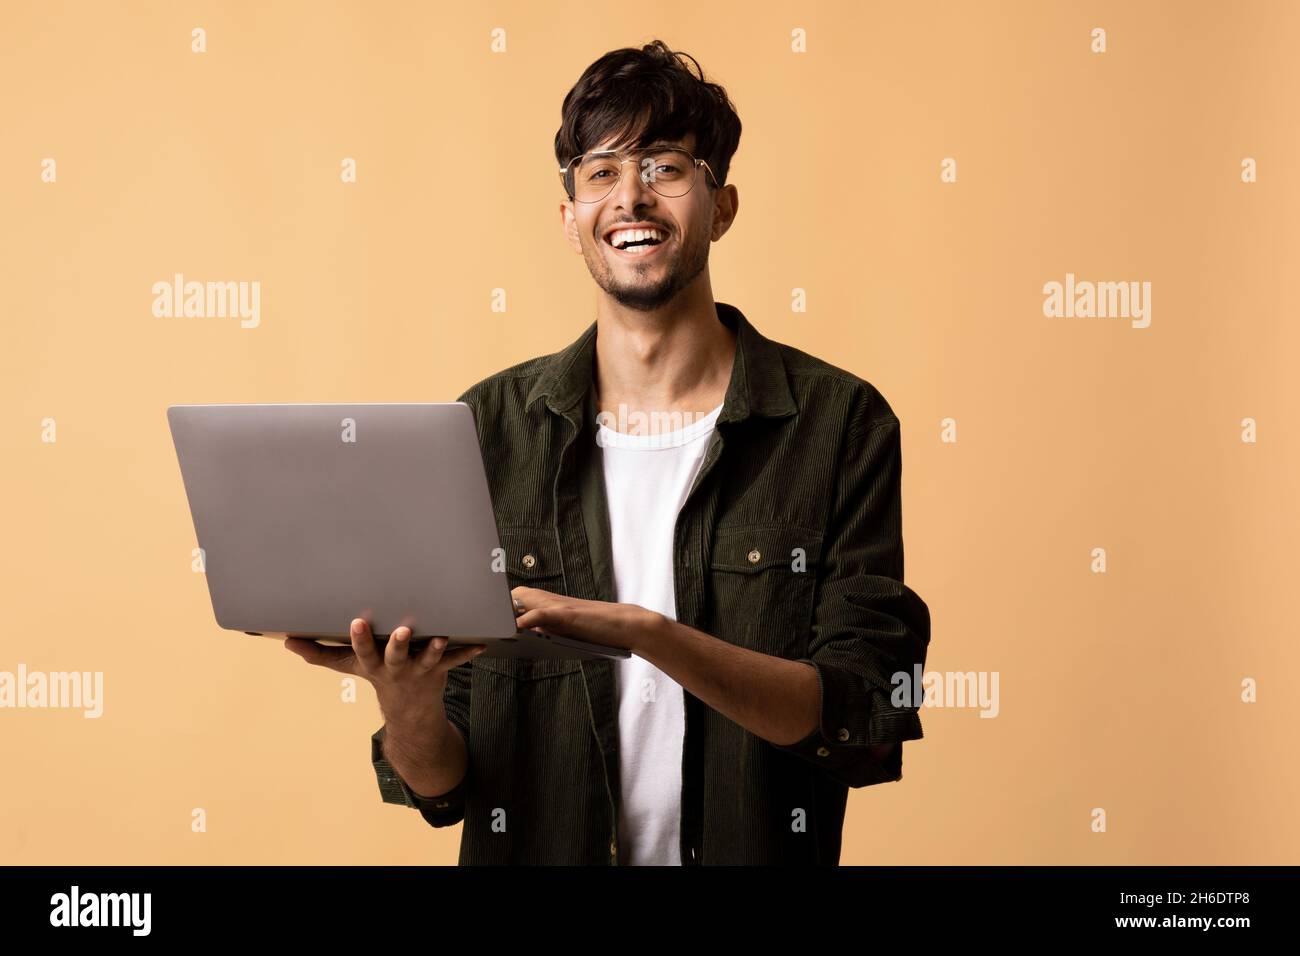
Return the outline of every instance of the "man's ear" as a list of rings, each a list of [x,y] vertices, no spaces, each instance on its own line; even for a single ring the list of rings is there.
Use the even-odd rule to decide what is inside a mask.
[[[730,184],[715,190],[713,198],[714,204],[714,212],[712,224],[712,241],[717,241],[729,229],[737,214],[739,205],[738,190],[734,185]]]
[[[581,253],[582,247],[578,232],[576,217],[574,213],[572,202],[568,200],[563,200],[559,207],[562,223],[562,231],[567,241],[574,250]]]

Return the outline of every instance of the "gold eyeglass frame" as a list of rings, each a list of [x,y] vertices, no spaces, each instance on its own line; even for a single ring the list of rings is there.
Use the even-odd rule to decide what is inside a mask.
[[[586,157],[611,156],[617,157],[621,153],[646,153],[656,151],[674,150],[683,153],[693,161],[696,173],[692,180],[690,188],[677,196],[667,196],[663,198],[680,198],[691,193],[698,178],[698,170],[701,166],[707,171],[715,186],[720,186],[716,176],[709,165],[705,160],[696,158],[691,152],[683,147],[669,144],[656,144],[646,147],[641,147],[630,150],[593,150],[576,156],[558,170],[562,186],[573,201],[588,203],[600,202],[607,198],[622,180],[622,167],[625,163],[638,161],[630,157],[620,160],[620,176],[611,181],[610,190],[598,199],[584,200],[576,198],[576,182],[573,193],[569,193],[566,178],[569,170],[575,162]],[[653,180],[642,180],[658,195],[664,195],[654,188]]]

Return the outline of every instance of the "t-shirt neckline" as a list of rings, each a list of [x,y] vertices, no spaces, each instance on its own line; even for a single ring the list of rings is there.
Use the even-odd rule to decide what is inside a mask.
[[[722,402],[714,409],[681,428],[668,432],[645,434],[629,434],[609,428],[602,423],[598,423],[597,432],[598,443],[603,447],[612,447],[639,450],[655,450],[679,447],[695,440],[712,430],[723,406]]]

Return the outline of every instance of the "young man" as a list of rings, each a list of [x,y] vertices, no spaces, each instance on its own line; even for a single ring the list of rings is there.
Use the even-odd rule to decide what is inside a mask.
[[[761,335],[737,308],[713,301],[707,253],[735,221],[739,194],[725,179],[742,127],[726,95],[658,41],[609,53],[590,66],[566,98],[555,146],[567,197],[561,205],[563,231],[599,286],[595,322],[569,347],[493,374],[460,396],[475,412],[519,624],[631,650],[627,660],[528,660],[476,658],[478,648],[445,649],[440,638],[413,652],[404,627],[379,651],[363,620],[353,623],[352,649],[286,642],[309,661],[366,677],[374,684],[386,722],[371,739],[382,799],[416,808],[435,828],[464,821],[459,863],[636,864],[838,863],[848,788],[901,779],[902,741],[922,737],[917,702],[891,700],[892,675],[924,665],[930,630],[928,607],[902,580],[900,421],[868,381]]]

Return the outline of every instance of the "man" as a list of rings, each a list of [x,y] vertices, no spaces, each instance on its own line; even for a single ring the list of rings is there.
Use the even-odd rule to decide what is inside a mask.
[[[713,300],[707,254],[736,219],[738,190],[724,182],[742,127],[726,95],[659,42],[609,53],[591,65],[566,97],[555,147],[567,198],[560,205],[564,235],[598,284],[596,321],[567,349],[513,366],[476,384],[461,396],[475,414],[520,625],[631,650],[628,660],[475,659],[482,645],[447,650],[441,637],[415,652],[401,627],[381,652],[362,620],[354,622],[351,649],[287,641],[307,661],[368,678],[375,687],[386,723],[372,737],[372,758],[384,800],[414,807],[435,828],[464,821],[459,863],[651,864],[838,863],[848,789],[901,778],[902,741],[922,737],[916,701],[891,699],[891,676],[924,664],[930,629],[927,605],[902,582],[900,423],[883,397],[864,379],[762,336],[737,308]]]

